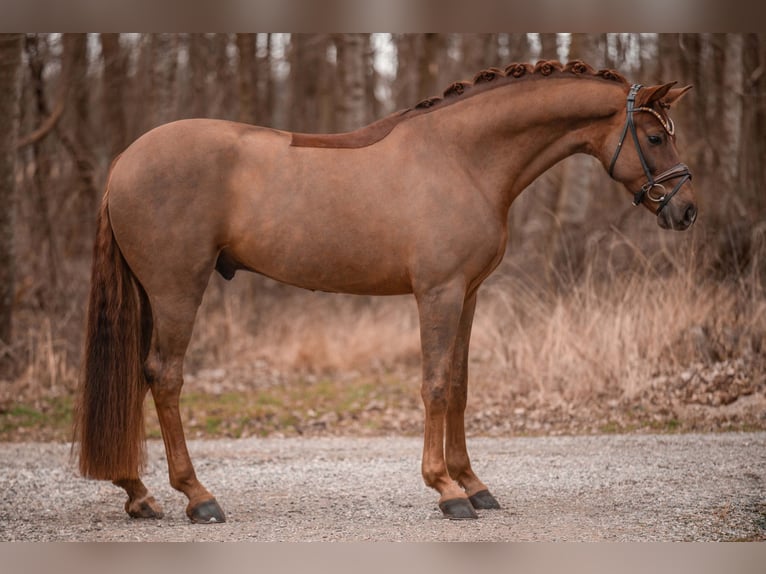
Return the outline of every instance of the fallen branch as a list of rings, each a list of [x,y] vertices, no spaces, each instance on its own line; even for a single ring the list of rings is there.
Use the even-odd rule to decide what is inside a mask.
[[[54,129],[62,115],[65,108],[65,102],[66,98],[62,96],[57,103],[53,111],[39,127],[32,132],[19,139],[16,146],[17,149],[21,149],[29,145],[35,144],[41,140]]]

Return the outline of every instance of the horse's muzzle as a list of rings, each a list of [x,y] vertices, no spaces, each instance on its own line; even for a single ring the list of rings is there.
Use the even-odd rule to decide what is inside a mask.
[[[677,202],[671,201],[657,214],[657,220],[660,227],[680,231],[688,229],[695,221],[697,217],[697,208],[694,203],[687,201],[679,201]]]

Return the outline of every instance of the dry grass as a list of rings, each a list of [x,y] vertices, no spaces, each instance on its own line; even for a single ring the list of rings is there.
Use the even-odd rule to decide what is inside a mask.
[[[681,420],[689,411],[678,404],[730,404],[741,395],[763,397],[765,385],[761,371],[766,340],[766,297],[762,282],[764,249],[752,250],[746,264],[716,272],[715,262],[703,262],[694,248],[676,252],[660,246],[650,258],[619,236],[606,255],[588,257],[579,272],[546,284],[515,272],[512,260],[481,290],[471,348],[471,397],[468,420],[475,432],[611,431],[646,426],[668,430],[691,428]],[[421,422],[418,387],[420,371],[417,312],[413,297],[368,298],[299,291],[252,275],[240,274],[229,284],[215,276],[201,308],[187,360],[184,415],[193,434],[257,434],[344,431],[419,433]],[[27,436],[12,429],[34,427],[50,419],[65,425],[77,374],[81,317],[70,309],[66,321],[58,322],[43,314],[26,313],[15,352],[22,365],[17,379],[4,383],[0,403],[0,437]],[[766,420],[725,415],[731,429],[766,425]],[[720,399],[722,385],[741,390]],[[624,410],[622,418],[607,410],[606,405]],[[573,421],[597,421],[575,429]],[[709,394],[703,401],[692,383]],[[69,437],[61,430],[45,436]]]
[[[0,408],[14,398],[36,398],[42,396],[49,398],[58,398],[70,395],[76,383],[79,363],[75,357],[74,351],[76,347],[72,339],[65,336],[50,316],[42,315],[33,319],[17,336],[17,342],[13,349],[16,360],[22,367],[14,381],[2,381],[2,391],[0,391]]]
[[[219,277],[208,293],[198,316],[195,339],[189,354],[211,357],[218,362],[265,361],[281,372],[314,373],[347,373],[351,371],[376,372],[402,364],[411,365],[419,362],[419,346],[417,312],[413,297],[372,298],[310,292],[279,286],[251,276],[237,277],[232,285],[223,285]]]
[[[639,393],[658,375],[676,373],[696,363],[711,363],[760,354],[766,329],[766,299],[759,275],[760,261],[751,262],[747,270],[726,279],[712,277],[709,266],[701,264],[694,248],[680,254],[658,253],[664,264],[650,260],[630,244],[636,264],[630,272],[614,269],[603,276],[601,260],[588,262],[579,277],[543,287],[506,269],[481,291],[474,327],[471,351],[474,378],[513,387],[515,394],[531,394],[542,400],[553,397],[571,401],[604,394],[633,396]],[[416,306],[412,297],[366,298],[300,291],[258,282],[262,291],[254,290],[250,278],[243,277],[230,286],[213,285],[201,311],[190,356],[198,369],[245,361],[266,363],[281,373],[316,374],[345,377],[395,371],[419,372],[419,344]]]
[[[586,280],[555,294],[541,292],[510,277],[493,285],[477,318],[473,349],[492,364],[493,376],[506,383],[516,385],[521,392],[537,393],[542,398],[557,394],[571,401],[591,395],[621,393],[629,396],[640,393],[656,375],[676,372],[698,362],[711,362],[748,355],[760,351],[766,329],[766,300],[741,284],[699,280],[694,273],[681,272],[662,277],[648,271],[615,278],[607,284],[595,285]]]

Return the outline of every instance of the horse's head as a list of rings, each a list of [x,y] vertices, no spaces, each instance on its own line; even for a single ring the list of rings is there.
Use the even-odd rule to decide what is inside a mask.
[[[696,220],[697,208],[689,170],[679,159],[675,143],[675,127],[666,110],[692,87],[673,89],[673,83],[649,87],[633,85],[628,93],[626,105],[626,114],[620,125],[607,140],[607,146],[613,150],[608,169],[611,176],[625,185],[634,195],[634,205],[642,204],[656,215],[660,226],[667,229],[685,230]]]

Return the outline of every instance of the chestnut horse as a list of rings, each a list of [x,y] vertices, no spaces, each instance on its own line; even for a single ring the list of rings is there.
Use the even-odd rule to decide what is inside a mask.
[[[616,71],[595,70],[583,63],[538,62],[482,71],[470,82],[457,82],[439,96],[350,133],[326,135],[297,134],[225,121],[194,119],[165,124],[140,137],[113,162],[102,205],[94,251],[84,367],[75,425],[80,471],[86,477],[110,480],[127,491],[126,511],[133,517],[160,517],[163,511],[139,478],[144,464],[143,404],[148,390],[153,396],[165,445],[171,485],[188,496],[187,516],[195,523],[223,522],[226,517],[213,496],[197,479],[187,448],[179,408],[183,363],[198,308],[213,270],[230,279],[237,270],[249,270],[288,284],[314,290],[369,295],[414,294],[418,306],[422,356],[422,397],[425,409],[422,473],[425,483],[439,492],[439,507],[448,519],[477,518],[476,509],[500,508],[497,501],[471,468],[464,429],[469,341],[478,288],[502,260],[508,237],[508,210],[514,199],[539,175],[565,157],[581,152],[592,155],[656,217],[663,228],[685,229],[693,223],[697,212],[688,168],[679,162],[668,108],[689,88],[673,89],[673,83],[649,87],[631,86]]]

